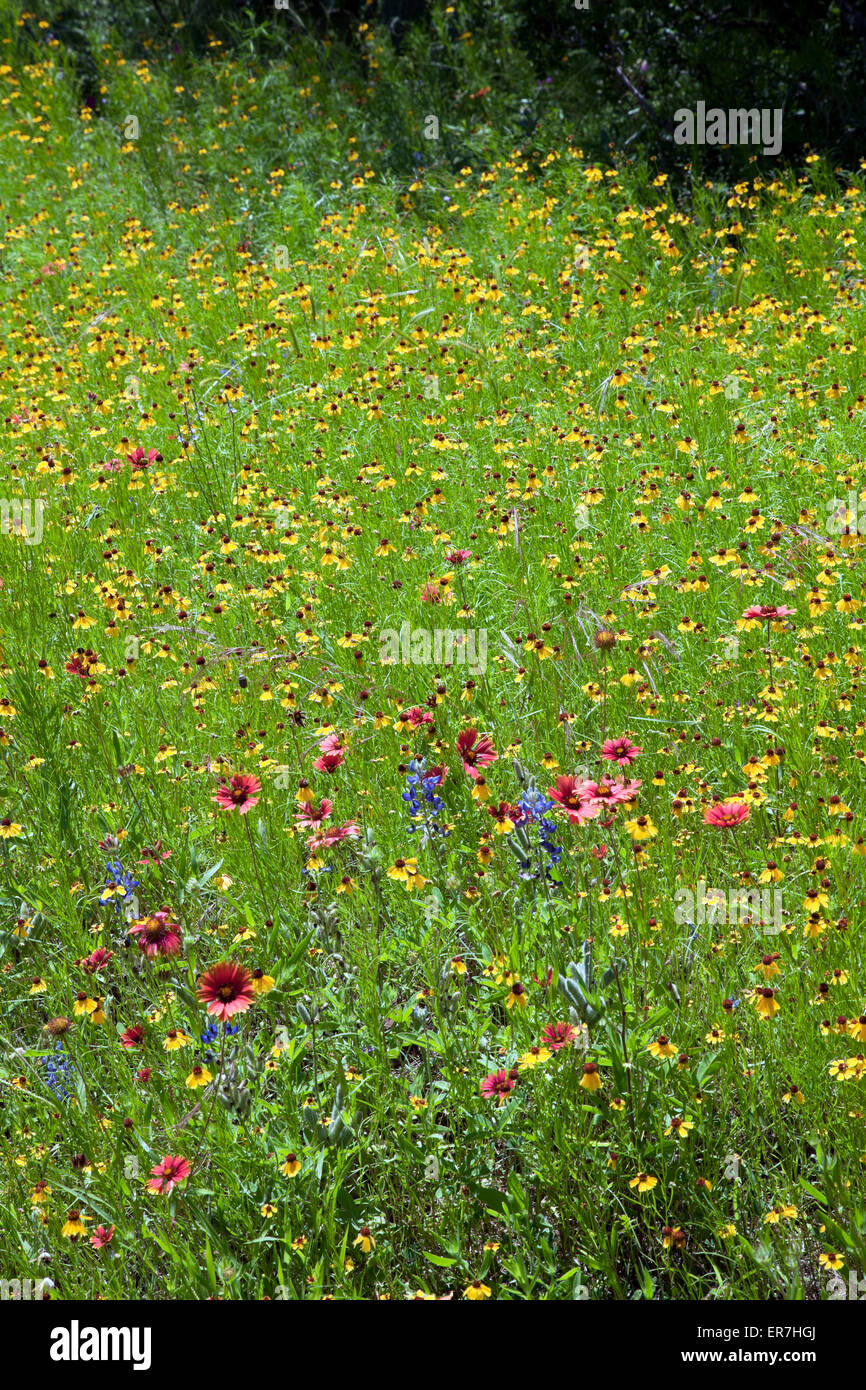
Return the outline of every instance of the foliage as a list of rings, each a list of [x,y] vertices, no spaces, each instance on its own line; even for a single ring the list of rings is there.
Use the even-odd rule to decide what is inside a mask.
[[[0,1208],[3,1277],[50,1277],[56,1298],[825,1298],[866,1264],[863,1158],[864,1013],[863,412],[864,185],[812,158],[799,175],[673,184],[641,159],[603,166],[573,144],[510,150],[455,112],[449,155],[398,176],[373,114],[402,62],[371,32],[367,104],[356,104],[349,57],[317,70],[313,43],[281,59],[93,47],[92,105],[70,75],[68,49],[12,30],[0,50],[2,483],[0,543],[0,820],[5,1203]],[[475,634],[474,648],[435,647],[443,630]],[[211,1012],[237,988],[240,1009],[224,1024]],[[382,664],[387,632],[400,636],[394,665]],[[780,892],[781,914],[751,896]],[[726,894],[724,917],[699,895]],[[736,825],[711,824],[732,801]]]

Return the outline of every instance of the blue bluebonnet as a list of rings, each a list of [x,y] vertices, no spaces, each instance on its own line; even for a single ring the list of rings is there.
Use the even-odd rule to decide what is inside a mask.
[[[216,1022],[211,1022],[200,1035],[201,1042],[206,1044],[214,1042],[219,1035],[219,1027]],[[226,1037],[232,1036],[240,1031],[240,1025],[231,1025],[223,1020],[223,1031]]]
[[[64,1050],[62,1041],[55,1044],[55,1056],[48,1056],[45,1060],[45,1078],[47,1084],[57,1098],[61,1100],[69,1099],[71,1092],[66,1089],[64,1083],[70,1081],[69,1068],[69,1060]]]
[[[437,791],[442,782],[437,772],[427,773],[425,759],[412,759],[408,765],[407,790],[401,794],[408,807],[410,819],[413,823],[408,827],[410,834],[420,830],[422,847],[436,834],[444,836],[449,833],[447,828],[439,825],[436,819],[437,814],[443,809],[444,803]]]
[[[217,1054],[210,1050],[210,1045],[217,1041],[220,1031],[218,1023],[215,1021],[208,1024],[206,1028],[200,1035],[200,1040],[205,1046],[203,1053],[196,1050],[196,1059],[210,1065],[216,1062]],[[224,1019],[222,1025],[223,1035],[227,1038],[236,1034],[240,1031],[240,1025],[231,1025]]]
[[[139,886],[139,881],[132,877],[131,873],[124,870],[120,860],[109,860],[106,865],[106,887],[100,898],[100,903],[104,904],[113,901],[116,912],[120,912],[124,906],[133,899],[133,890]],[[123,892],[117,892],[121,888]]]
[[[558,826],[547,814],[555,804],[531,783],[529,788],[523,792],[517,804],[522,814],[516,833],[509,838],[509,845],[518,860],[519,876],[526,881],[543,877],[553,879],[552,871],[559,864],[564,849],[554,841]],[[530,829],[535,830],[535,847],[530,836]],[[546,858],[546,864],[542,858],[542,853]]]

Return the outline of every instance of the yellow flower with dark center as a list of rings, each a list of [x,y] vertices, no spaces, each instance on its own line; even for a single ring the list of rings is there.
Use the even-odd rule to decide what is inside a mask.
[[[798,1209],[792,1204],[785,1204],[781,1205],[777,1204],[764,1216],[764,1224],[777,1224],[782,1220],[795,1220],[798,1215]]]
[[[518,1067],[520,1071],[530,1070],[549,1059],[552,1054],[546,1047],[534,1046],[522,1056],[518,1060]]]
[[[823,1269],[836,1271],[844,1266],[844,1260],[842,1256],[836,1252],[823,1252],[819,1257],[819,1264]]]
[[[188,1088],[193,1089],[204,1086],[210,1083],[213,1079],[212,1073],[205,1067],[197,1064],[187,1077],[185,1083]]]
[[[596,1063],[590,1061],[583,1064],[583,1073],[580,1080],[580,1086],[591,1091],[595,1091],[601,1088],[602,1084],[602,1079]]]
[[[290,1152],[281,1166],[280,1170],[286,1177],[293,1178],[301,1171],[301,1163],[297,1156],[294,1152]]]
[[[757,1013],[763,1018],[771,1019],[780,1009],[775,990],[771,988],[767,987],[754,990],[754,1001]]]
[[[396,881],[402,882],[407,892],[414,888],[422,888],[427,881],[419,872],[417,866],[417,859],[413,858],[406,859],[397,858],[394,863],[387,871],[388,876]]]
[[[527,998],[525,988],[521,982],[515,977],[512,981],[510,987],[510,991],[505,1001],[506,1007],[510,1010],[516,1007],[524,1009],[527,1007]]]
[[[780,974],[780,969],[778,965],[778,952],[773,954],[764,956],[759,964],[753,969],[762,975],[766,981]]]
[[[639,1194],[650,1191],[657,1185],[658,1179],[642,1171],[628,1181],[631,1188],[636,1188]]]
[[[805,1095],[798,1085],[792,1083],[788,1090],[782,1096],[783,1103],[787,1104],[793,1101],[797,1104],[802,1105],[805,1103]]]
[[[647,1049],[654,1057],[667,1058],[677,1055],[678,1049],[665,1034],[660,1034],[648,1045]]]
[[[61,1235],[70,1239],[75,1240],[86,1234],[86,1228],[85,1223],[91,1219],[83,1216],[78,1210],[70,1210],[61,1231]]]
[[[832,1061],[828,1069],[828,1074],[833,1078],[839,1081],[848,1081],[853,1079],[857,1079],[858,1073],[856,1063],[852,1065],[855,1059],[840,1059]]]
[[[364,1254],[369,1253],[375,1249],[375,1241],[369,1227],[365,1225],[360,1228],[359,1233],[353,1242],[353,1246],[359,1246]]]
[[[679,1226],[672,1227],[666,1226],[663,1229],[663,1248],[668,1249],[672,1248],[681,1249],[685,1248],[687,1238],[685,1234]]]
[[[479,1301],[492,1297],[492,1290],[479,1279],[475,1279],[466,1286],[463,1296],[471,1301]]]
[[[686,1139],[694,1126],[694,1122],[681,1117],[673,1117],[669,1125],[665,1131],[665,1136],[673,1135],[678,1140]]]
[[[641,816],[626,822],[626,829],[634,842],[638,842],[657,837],[658,832],[657,828],[648,816]]]

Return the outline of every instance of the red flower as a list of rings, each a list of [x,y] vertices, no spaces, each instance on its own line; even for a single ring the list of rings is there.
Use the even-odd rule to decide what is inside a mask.
[[[595,818],[600,814],[601,808],[596,799],[597,786],[593,781],[578,781],[574,776],[561,776],[556,779],[556,787],[548,789],[548,796],[560,804],[567,813],[570,823],[581,825],[587,821]]]
[[[113,957],[114,953],[106,948],[96,948],[89,957],[85,958],[81,963],[83,969],[90,974],[96,973],[107,965],[108,961]]]
[[[428,710],[426,710],[421,707],[412,707],[401,714],[401,719],[410,723],[413,728],[419,728],[420,726],[433,723],[433,714]]]
[[[346,822],[343,826],[327,828],[321,836],[313,836],[308,841],[308,847],[312,853],[322,847],[328,848],[347,838],[359,838],[361,833],[359,825],[353,822]]]
[[[172,851],[162,851],[161,840],[157,840],[153,847],[142,847],[142,858],[137,862],[140,864],[157,863],[169,859],[172,855]]]
[[[163,456],[154,449],[150,449],[145,456],[144,450],[140,447],[138,447],[126,456],[133,472],[145,470],[153,463],[162,461]]]
[[[778,621],[788,616],[794,615],[795,609],[782,605],[753,605],[746,609],[742,617],[745,619],[763,621]]]
[[[718,828],[731,828],[745,821],[749,815],[749,807],[746,803],[735,801],[715,804],[707,808],[704,814],[704,822],[708,825]]]
[[[329,818],[333,809],[333,803],[327,798],[322,798],[317,808],[312,802],[305,803],[301,810],[295,817],[297,823],[301,828],[308,829],[316,828],[325,820]]]
[[[488,735],[479,735],[474,727],[460,733],[457,738],[456,747],[461,757],[464,771],[476,781],[480,775],[480,769],[497,760],[498,756]]]
[[[498,1095],[500,1105],[504,1104],[509,1097],[516,1084],[517,1073],[499,1070],[488,1075],[481,1083],[481,1094],[488,1098]]]
[[[237,774],[231,778],[229,786],[221,784],[211,800],[228,811],[237,809],[241,815],[245,815],[257,804],[261,790],[261,783],[253,774]]]
[[[340,734],[338,733],[332,733],[324,736],[320,741],[318,745],[321,752],[323,753],[340,752],[344,751]]]
[[[149,917],[136,921],[129,929],[129,934],[139,936],[138,944],[141,951],[151,960],[159,955],[166,956],[178,955],[181,948],[181,930],[178,924],[172,920],[171,915],[167,909],[161,909]]]
[[[543,1043],[553,1051],[559,1050],[567,1046],[576,1035],[576,1031],[568,1022],[557,1022],[546,1026],[542,1031],[541,1039]]]
[[[606,760],[614,762],[621,766],[628,766],[642,753],[642,748],[631,743],[628,737],[623,736],[619,738],[606,740],[601,749],[601,757]]]
[[[162,1195],[167,1195],[178,1184],[186,1179],[191,1171],[191,1165],[186,1158],[174,1155],[166,1155],[160,1163],[151,1169],[152,1176],[145,1184],[147,1189]]]
[[[133,1048],[142,1045],[144,1040],[145,1032],[144,1026],[140,1024],[127,1028],[120,1038],[121,1045],[126,1048]]]
[[[113,1238],[115,1232],[115,1228],[112,1224],[107,1230],[103,1225],[96,1227],[90,1238],[90,1242],[95,1249],[100,1249],[109,1244]]]
[[[313,766],[315,770],[322,772],[332,773],[344,762],[344,752],[340,749],[322,753],[322,755],[314,761]]]
[[[223,1020],[246,1010],[254,1000],[251,977],[247,971],[233,962],[221,962],[203,974],[200,978],[196,995],[200,1001],[207,1004],[207,1012]]]
[[[626,804],[634,800],[642,784],[641,779],[633,779],[626,781],[604,777],[599,783],[591,782],[585,784],[586,794],[600,803],[601,807],[615,807],[621,804]]]

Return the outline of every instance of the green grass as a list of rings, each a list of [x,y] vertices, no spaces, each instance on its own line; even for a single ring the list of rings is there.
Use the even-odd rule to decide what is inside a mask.
[[[860,537],[832,531],[832,499],[854,496],[863,517],[863,184],[822,166],[730,188],[696,185],[677,198],[639,167],[592,167],[574,146],[528,155],[494,149],[453,173],[431,157],[411,185],[384,176],[360,106],[326,69],[182,59],[139,65],[103,50],[101,113],[77,110],[60,48],[23,55],[11,38],[0,52],[2,498],[32,502],[31,535],[0,534],[2,956],[4,1155],[10,1197],[0,1208],[0,1276],[52,1279],[56,1298],[460,1297],[475,1279],[497,1299],[827,1298],[833,1289],[819,1257],[838,1251],[841,1277],[866,1269],[862,1064],[843,1082],[830,1067],[864,1052],[864,725]],[[521,878],[520,828],[501,835],[486,810],[581,769],[641,779],[634,805],[576,826],[556,807],[557,868],[536,846]],[[196,978],[223,959],[273,978],[228,1039],[205,1046]],[[382,633],[402,627],[486,633],[487,668],[380,662]],[[783,873],[781,924],[687,920],[683,892],[754,890],[769,861]],[[410,834],[405,778],[412,757],[447,766],[437,835]],[[296,795],[302,778],[360,833],[311,857]],[[571,1024],[578,1041],[525,1070],[503,1105],[480,1093],[485,1076],[515,1067],[553,1023]],[[180,955],[151,963],[127,931],[163,907],[183,929]],[[473,799],[455,741],[469,727],[491,736],[490,802]],[[244,819],[211,800],[234,773],[255,774],[262,796]],[[65,1017],[66,1099],[50,1087],[48,1020]],[[149,1170],[173,1153],[192,1167],[170,1196],[145,1191]],[[626,734],[643,750],[629,771],[599,763],[601,741]],[[747,801],[749,818],[734,832],[703,823],[713,799]],[[761,958],[778,952],[776,1017],[758,1015]],[[133,899],[103,901],[108,859],[138,880]],[[333,729],[347,751],[335,773],[314,771],[321,738]],[[737,627],[750,604],[793,608],[779,623]],[[419,877],[409,889],[387,870],[414,855]],[[202,1091],[184,1085],[198,1061],[214,1078]],[[162,455],[134,474],[127,459],[138,448]],[[96,975],[81,965],[99,947],[114,953]],[[70,1210],[86,1217],[86,1236],[63,1234]],[[82,676],[69,666],[78,650],[97,654]],[[374,68],[364,100],[388,99]],[[115,1231],[101,1251],[88,1238],[98,1224]],[[137,1050],[119,1040],[134,1024],[146,1029]],[[415,707],[433,718],[417,728],[399,717]],[[671,1059],[649,1051],[660,1034],[673,1041]],[[638,816],[658,833],[633,842]],[[193,1041],[166,1051],[171,1028]],[[591,1060],[601,1089],[580,1085]]]

